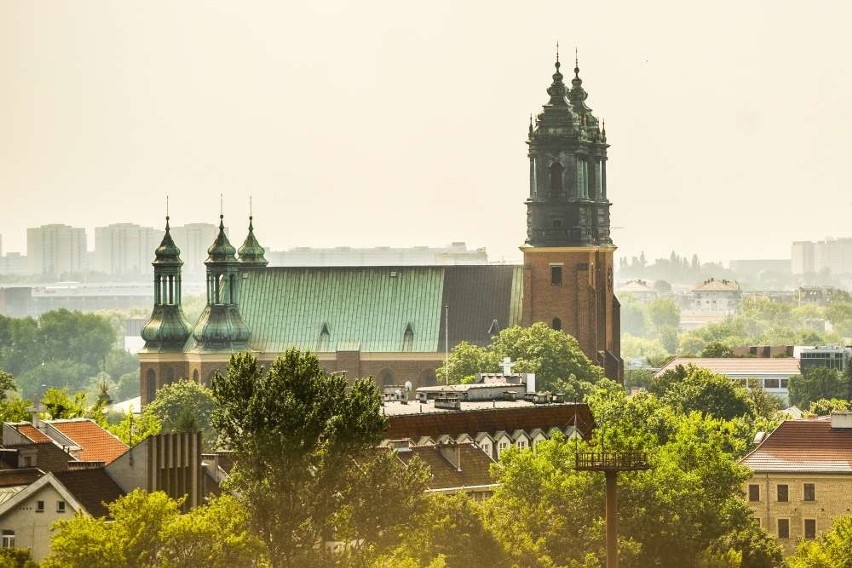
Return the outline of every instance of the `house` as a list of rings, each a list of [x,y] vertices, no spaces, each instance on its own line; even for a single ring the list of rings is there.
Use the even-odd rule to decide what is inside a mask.
[[[32,423],[27,422],[3,423],[3,445],[7,447],[22,444],[51,442],[63,449],[73,459],[79,461],[102,462],[105,466],[127,451],[128,447],[112,434],[102,428],[91,419],[42,420],[35,416]]]
[[[475,499],[484,499],[491,495],[497,484],[490,475],[490,466],[496,462],[472,442],[462,443],[448,442],[450,443],[425,446],[416,446],[404,442],[394,447],[399,459],[407,465],[416,455],[429,469],[431,474],[427,486],[427,493],[436,493],[449,494],[463,492]]]
[[[78,462],[83,468],[46,473],[35,470],[14,473],[25,474],[38,471],[38,478],[19,485],[3,487],[0,491],[3,500],[0,504],[0,545],[6,547],[30,548],[32,558],[38,563],[50,554],[51,525],[58,520],[71,518],[78,514],[100,517],[108,514],[105,504],[113,501],[124,494],[102,467],[90,467],[82,462]],[[10,472],[3,472],[0,476],[0,484],[4,475]]]
[[[689,365],[706,369],[712,372],[727,376],[745,386],[762,388],[768,393],[779,397],[785,405],[789,404],[789,395],[788,386],[789,378],[800,373],[798,360],[792,357],[774,358],[685,358],[681,357],[672,360],[653,375],[656,377],[679,366],[685,367]]]
[[[724,279],[720,280],[710,278],[692,289],[690,307],[692,311],[724,315],[733,315],[738,311],[742,295],[742,290],[737,282]]]
[[[830,529],[835,518],[849,515],[852,510],[852,412],[841,412],[816,419],[786,420],[771,433],[750,453],[740,461],[752,471],[752,476],[745,484],[745,496],[757,522],[769,533],[778,538],[786,554],[792,554],[800,540],[814,539]]]

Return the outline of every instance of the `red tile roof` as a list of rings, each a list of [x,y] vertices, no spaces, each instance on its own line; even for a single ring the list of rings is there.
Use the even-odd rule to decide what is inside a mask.
[[[17,431],[35,443],[48,442],[52,441],[48,436],[41,431],[30,424],[26,423],[21,424],[15,424],[14,426]]]
[[[594,422],[588,404],[566,403],[524,407],[504,408],[493,408],[481,410],[455,411],[438,414],[413,414],[388,416],[389,427],[384,435],[385,440],[406,439],[416,440],[427,435],[435,440],[444,433],[455,438],[464,433],[474,436],[479,432],[493,433],[502,430],[510,432],[519,429],[530,431],[536,428],[547,430],[555,426],[563,431],[569,426],[576,425],[584,437],[589,435],[594,426]]]
[[[786,420],[768,436],[762,442],[757,448],[741,460],[742,464],[757,472],[852,473],[852,428],[832,428],[830,418],[825,417],[818,419]]]
[[[76,445],[82,448],[77,458],[82,461],[91,461],[96,462],[101,461],[108,464],[126,452],[128,447],[116,437],[102,428],[93,421],[88,419],[76,419],[74,420],[60,420],[46,421],[49,425],[71,440]]]

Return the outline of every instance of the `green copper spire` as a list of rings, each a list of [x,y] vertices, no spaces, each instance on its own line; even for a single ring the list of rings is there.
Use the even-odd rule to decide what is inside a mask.
[[[152,352],[182,349],[190,335],[191,329],[183,313],[181,305],[181,267],[183,263],[180,257],[180,251],[172,239],[170,232],[169,219],[167,214],[165,232],[161,243],[155,251],[155,260],[151,263],[154,267],[155,286],[154,295],[155,299],[152,315],[143,327],[141,335],[145,342],[143,351]]]
[[[248,234],[243,244],[239,250],[239,261],[244,265],[254,265],[265,266],[269,263],[265,258],[265,251],[256,238],[253,231],[253,216],[249,215],[249,223]]]
[[[224,215],[220,214],[220,222],[218,234],[212,245],[208,249],[208,257],[205,263],[218,262],[227,262],[236,260],[235,256],[236,250],[229,241],[224,231],[223,216]]]

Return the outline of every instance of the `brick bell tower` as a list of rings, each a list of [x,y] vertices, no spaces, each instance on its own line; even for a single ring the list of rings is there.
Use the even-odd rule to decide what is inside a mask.
[[[623,363],[620,354],[620,306],[613,292],[613,255],[615,248],[610,235],[610,202],[607,196],[606,170],[607,150],[606,132],[585,102],[588,95],[583,88],[576,62],[570,89],[564,84],[557,53],[552,85],[546,90],[550,98],[543,110],[529,126],[530,192],[527,201],[527,238],[522,250],[524,257],[523,323],[542,322],[573,335],[589,358],[605,369],[607,377],[622,381]]]

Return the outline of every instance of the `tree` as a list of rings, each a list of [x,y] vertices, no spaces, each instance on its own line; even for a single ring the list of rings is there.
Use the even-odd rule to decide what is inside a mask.
[[[450,353],[449,363],[451,382],[481,372],[496,372],[501,360],[508,356],[514,363],[513,372],[535,373],[537,390],[564,390],[582,382],[594,383],[603,377],[603,370],[591,362],[581,350],[575,338],[560,331],[554,330],[541,322],[528,327],[514,326],[501,331],[487,348],[481,348],[462,343]],[[442,377],[446,369],[442,367],[435,372],[438,377]]]
[[[694,411],[701,412],[713,417],[730,420],[736,417],[751,416],[753,411],[748,390],[723,375],[716,374],[706,369],[690,366],[687,376],[683,380],[673,384],[664,395],[664,400],[680,413],[687,414]]]
[[[822,399],[811,402],[807,410],[811,414],[818,416],[827,416],[836,411],[845,411],[849,409],[849,400],[835,399]]]
[[[451,496],[433,495],[428,498],[425,509],[416,519],[397,547],[377,560],[376,565],[398,565],[408,562],[417,567],[429,565],[440,560],[446,568],[467,568],[475,566],[485,566],[497,568],[510,566],[510,557],[504,550],[496,533],[492,532],[486,524],[483,505],[473,500],[463,492]]]
[[[657,330],[668,327],[676,329],[680,322],[680,310],[672,298],[666,297],[661,297],[653,300],[647,304],[648,314],[651,323]]]
[[[726,345],[720,342],[712,342],[704,347],[699,356],[706,358],[724,358],[733,357],[733,351]]]
[[[53,388],[48,388],[45,392],[42,398],[42,403],[45,408],[45,418],[53,420],[60,419],[82,418],[91,414],[86,403],[86,396],[84,392],[78,392],[72,398],[67,389]]]
[[[200,566],[223,568],[234,566],[258,566],[263,547],[259,540],[248,532],[246,525],[247,512],[231,497],[214,498],[206,505],[195,509],[184,515],[180,514],[181,502],[170,498],[163,492],[147,493],[138,489],[108,505],[110,520],[82,515],[58,521],[55,525],[51,545],[51,554],[43,563],[43,568],[117,568],[129,566],[140,568],[189,568]]]
[[[835,519],[830,530],[816,540],[805,540],[800,543],[794,555],[788,558],[787,567],[792,568],[830,568],[852,566],[852,517],[847,516]]]
[[[38,568],[38,566],[31,558],[30,549],[12,548],[2,548],[0,551],[0,568]]]
[[[213,393],[217,406],[212,420],[225,446],[231,450],[235,463],[229,484],[247,506],[251,528],[267,546],[272,567],[329,565],[336,560],[325,552],[322,541],[356,542],[365,555],[382,538],[399,533],[401,519],[407,519],[425,489],[426,469],[416,464],[407,468],[397,460],[375,463],[383,453],[375,450],[387,423],[380,411],[381,395],[372,379],[358,379],[350,386],[343,376],[327,374],[314,355],[290,349],[267,368],[262,368],[249,353],[231,356],[227,375],[214,376]],[[389,515],[362,514],[361,508],[368,500],[373,511],[384,509]]]
[[[814,367],[799,375],[791,376],[788,383],[790,403],[801,408],[807,408],[811,402],[826,398],[832,398],[847,399],[848,393],[848,386],[847,381],[838,370],[825,367]]]
[[[211,449],[216,447],[216,433],[212,426],[212,417],[215,404],[212,390],[194,381],[187,379],[182,379],[159,389],[154,400],[144,407],[143,413],[154,417],[161,424],[161,430],[165,432],[196,431],[201,431],[204,448]]]

